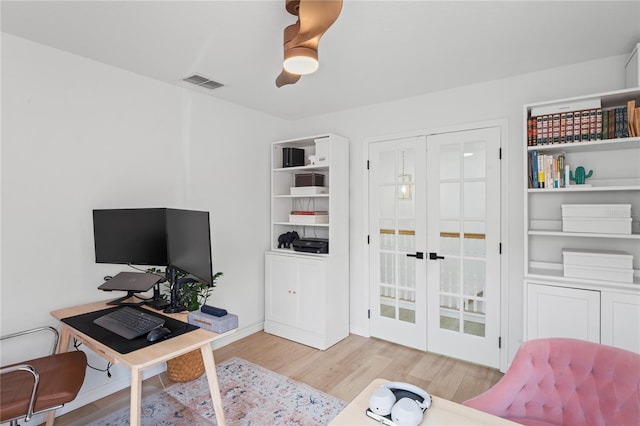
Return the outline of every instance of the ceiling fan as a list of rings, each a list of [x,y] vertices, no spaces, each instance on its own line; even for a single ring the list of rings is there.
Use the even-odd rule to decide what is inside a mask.
[[[284,28],[284,57],[283,70],[276,79],[276,86],[281,87],[288,84],[294,84],[300,79],[301,75],[313,73],[318,69],[318,46],[320,38],[339,16],[342,6],[342,0],[285,0],[285,8],[289,13],[298,17],[297,22]]]

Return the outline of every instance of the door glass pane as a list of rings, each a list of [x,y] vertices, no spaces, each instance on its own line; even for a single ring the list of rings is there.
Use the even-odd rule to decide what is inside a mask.
[[[380,316],[388,318],[395,319],[396,317],[396,302],[395,291],[394,287],[381,285],[380,288]]]
[[[445,255],[451,255],[460,254],[460,225],[459,221],[440,220],[440,251]]]
[[[395,162],[396,155],[396,151],[385,151],[379,153],[379,181],[383,183],[391,183],[395,181],[396,171],[396,160]]]
[[[459,179],[461,171],[460,168],[460,164],[459,153],[460,149],[458,145],[446,145],[441,147],[440,154],[440,180],[451,179]]]
[[[389,253],[382,252],[380,255],[380,282],[384,284],[388,284],[392,285],[395,284],[395,267],[393,254]]]
[[[485,178],[486,174],[486,157],[485,159],[486,151],[486,143],[482,140],[477,142],[469,142],[465,143],[463,148],[464,166],[464,175],[466,179],[470,179]]]
[[[458,303],[458,299],[454,297],[446,296],[440,296],[440,328],[453,331],[459,331],[460,325],[460,316]]]
[[[395,228],[393,219],[379,219],[379,226],[380,250],[395,250]]]
[[[485,257],[485,235],[486,221],[465,221],[464,224],[465,231],[463,240],[464,244],[464,252],[465,256],[478,257]]]
[[[416,308],[415,303],[415,290],[400,290],[400,295],[399,300],[400,304],[399,311],[399,320],[410,323],[415,323],[416,312],[415,311]]]
[[[440,264],[440,292],[447,293],[458,295],[460,291],[460,279],[459,272],[460,274],[459,259],[451,256],[445,256],[445,259],[439,260]]]
[[[412,252],[416,251],[415,236],[415,219],[399,219],[398,244],[398,249],[402,251],[408,252]]]
[[[481,260],[465,259],[463,268],[464,272],[463,291],[463,296],[470,296],[474,298],[481,298],[484,296],[485,286],[485,261]]]
[[[485,183],[484,181],[478,182],[469,182],[465,181],[464,186],[464,218],[480,219],[484,219],[486,210]]]
[[[395,186],[389,185],[385,186],[380,186],[379,191],[379,216],[382,218],[395,218]]]
[[[441,218],[446,219],[458,218],[460,215],[460,183],[441,183],[440,192],[440,212]]]
[[[415,175],[415,151],[412,147],[407,149],[399,150],[398,155],[398,162],[397,169],[399,172],[399,176],[407,176],[407,182],[413,182],[413,178]]]

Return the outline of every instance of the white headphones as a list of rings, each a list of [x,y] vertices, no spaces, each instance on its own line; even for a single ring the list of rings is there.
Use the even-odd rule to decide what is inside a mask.
[[[424,411],[430,407],[431,403],[431,398],[429,394],[421,388],[407,383],[399,382],[391,382],[383,385],[374,391],[369,400],[369,409],[366,414],[378,421],[388,425],[407,426],[418,426],[422,420]],[[387,420],[391,419],[391,423]]]

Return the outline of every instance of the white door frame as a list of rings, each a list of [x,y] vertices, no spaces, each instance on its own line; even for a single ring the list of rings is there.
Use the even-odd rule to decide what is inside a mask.
[[[501,195],[501,219],[500,228],[502,244],[500,279],[501,283],[500,296],[501,301],[500,314],[501,318],[500,333],[502,343],[500,351],[500,371],[505,372],[509,363],[508,356],[510,339],[508,326],[510,318],[509,312],[510,291],[508,283],[509,271],[509,248],[505,243],[509,241],[508,226],[509,215],[507,202],[509,191],[509,182],[508,161],[500,161],[501,177],[500,187]],[[508,153],[508,119],[500,119],[466,123],[440,127],[434,127],[384,136],[368,137],[363,140],[362,151],[364,157],[368,157],[369,144],[379,142],[415,137],[470,130],[492,127],[500,127],[502,159],[509,158]],[[363,279],[364,283],[360,299],[366,301],[365,314],[370,301],[369,246],[365,235],[363,243]],[[365,225],[365,234],[369,229],[369,174],[367,168],[367,162],[368,158],[364,158],[362,167],[363,179],[363,207],[361,219]],[[360,334],[370,336],[369,322],[367,322]],[[519,188],[520,182],[516,182]]]

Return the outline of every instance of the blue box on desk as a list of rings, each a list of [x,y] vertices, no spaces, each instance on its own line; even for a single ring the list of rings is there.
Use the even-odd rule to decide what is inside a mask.
[[[233,314],[228,314],[222,317],[218,317],[204,313],[198,310],[196,311],[188,312],[188,323],[221,334],[238,327],[238,316]]]

